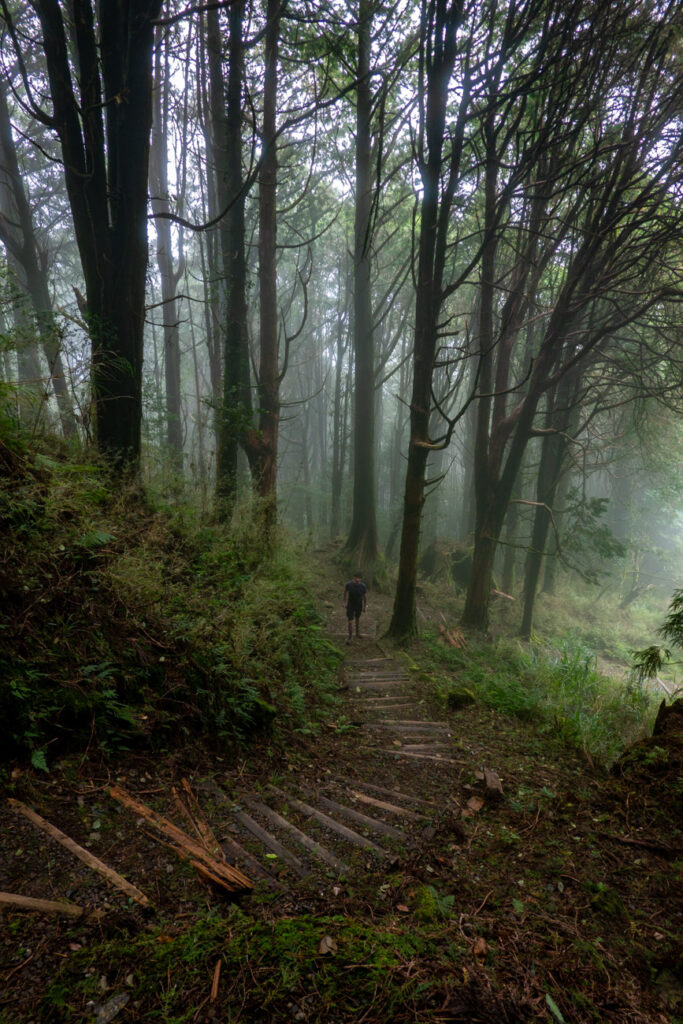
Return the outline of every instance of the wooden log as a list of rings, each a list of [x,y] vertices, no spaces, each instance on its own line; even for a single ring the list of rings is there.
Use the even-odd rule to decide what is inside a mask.
[[[198,843],[171,822],[126,792],[121,787],[114,785],[109,788],[109,792],[112,797],[148,821],[151,825],[202,864],[206,871],[219,878],[221,886],[231,892],[253,888],[253,882],[238,869],[214,858]]]
[[[0,891],[0,905],[14,907],[35,912],[54,914],[76,918],[83,915],[84,909],[78,905],[41,899]]]
[[[375,818],[364,814],[314,792],[312,795],[322,808],[329,810],[342,816],[353,822],[382,834],[404,841],[408,838],[404,831]]]
[[[141,906],[149,906],[149,899],[142,892],[98,858],[82,847],[60,830],[20,801],[8,797],[9,806],[16,812],[21,814],[38,827],[49,835],[89,867],[101,875],[112,885],[130,897]]]
[[[227,836],[220,842],[224,857],[229,853],[232,857],[242,861],[249,869],[253,873],[266,880],[270,887],[281,888],[279,881],[242,846],[232,837]],[[211,779],[205,779],[200,784],[202,789],[213,797],[215,801],[228,808],[232,812],[234,808],[234,801],[229,799],[225,792]]]

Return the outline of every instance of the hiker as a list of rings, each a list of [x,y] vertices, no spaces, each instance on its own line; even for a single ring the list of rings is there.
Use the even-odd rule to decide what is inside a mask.
[[[343,602],[346,606],[348,625],[348,636],[347,643],[351,642],[353,632],[351,627],[355,618],[356,636],[360,638],[359,621],[361,613],[366,610],[367,602],[367,588],[362,579],[362,575],[358,569],[350,581],[345,584]]]

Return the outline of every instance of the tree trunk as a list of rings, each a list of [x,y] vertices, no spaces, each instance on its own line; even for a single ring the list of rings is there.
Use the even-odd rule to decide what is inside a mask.
[[[404,495],[403,518],[397,584],[389,635],[402,642],[417,634],[416,607],[417,566],[420,528],[424,501],[425,471],[430,445],[429,432],[433,371],[439,328],[439,316],[443,299],[442,287],[446,253],[447,228],[455,189],[461,121],[453,134],[448,185],[442,195],[440,189],[449,84],[455,63],[457,31],[461,15],[458,4],[429,4],[422,6],[421,63],[425,69],[426,85],[422,80],[420,101],[424,106],[424,121],[418,145],[423,191],[420,206],[420,221],[413,360],[413,383],[410,410],[410,433]]]
[[[519,523],[519,505],[513,500],[508,507],[505,523],[506,523],[505,546],[500,587],[505,594],[511,595],[515,581],[515,569],[517,558],[517,550],[516,546]]]
[[[230,514],[237,494],[239,444],[246,427],[251,426],[252,412],[247,326],[245,233],[245,198],[242,165],[242,105],[244,46],[243,34],[244,0],[236,0],[229,8],[228,78],[226,95],[224,96],[220,57],[220,33],[217,10],[207,9],[208,47],[211,78],[210,89],[211,114],[217,170],[217,193],[219,208],[228,211],[221,220],[220,239],[224,284],[226,290],[223,353],[223,386],[222,401],[218,416],[218,446],[216,472],[216,490],[219,515],[224,518]]]
[[[348,287],[348,275],[344,271],[344,265],[340,264],[338,275],[339,286],[337,308],[336,352],[334,377],[332,459],[330,514],[330,535],[332,539],[338,537],[341,529],[341,506],[345,459],[346,415],[346,406],[344,380],[344,360],[347,347],[345,327],[347,321],[349,288]]]
[[[372,0],[359,0],[358,29],[358,54],[356,96],[356,142],[355,146],[356,174],[354,238],[354,315],[353,319],[354,363],[354,430],[353,514],[345,551],[352,555],[355,563],[363,563],[366,578],[371,579],[378,552],[376,516],[375,441],[375,362],[370,271],[371,257],[373,178],[371,151],[372,96],[370,77],[370,61],[372,30]]]
[[[36,237],[31,209],[21,176],[11,125],[4,82],[0,81],[0,237],[8,251],[8,262],[14,262],[17,281],[30,298],[35,317],[37,333],[42,345],[57,403],[62,431],[66,438],[75,437],[77,432],[72,400],[66,383],[61,352],[60,335],[53,312],[47,276],[47,255],[40,248]]]
[[[150,181],[152,210],[156,218],[157,260],[161,284],[165,392],[166,408],[166,440],[175,470],[182,474],[183,462],[183,440],[180,373],[179,309],[176,295],[178,281],[183,268],[174,268],[171,224],[170,220],[157,215],[169,213],[171,209],[168,181],[168,143],[167,139],[169,102],[168,35],[165,42],[161,32],[157,29],[154,105],[154,118],[150,159]]]
[[[73,40],[79,71],[80,99],[75,98],[63,11],[57,0],[35,0],[40,20],[53,104],[53,124],[60,138],[68,194],[86,287],[87,317],[93,352],[92,383],[98,445],[117,468],[136,468],[140,456],[143,340],[145,312],[145,284],[148,256],[146,231],[152,84],[153,22],[159,14],[162,0],[141,0],[134,6],[103,4],[98,7],[99,33],[91,4],[85,0],[73,3]],[[125,102],[113,102],[117,97],[125,97]]]
[[[263,155],[259,179],[259,290],[260,352],[258,382],[259,426],[258,434],[252,431],[247,437],[247,448],[253,468],[257,493],[264,502],[263,513],[264,536],[270,544],[277,517],[277,471],[280,406],[280,383],[276,262],[277,228],[276,195],[277,178],[276,113],[279,34],[280,28],[281,0],[268,0],[266,14],[262,141]]]

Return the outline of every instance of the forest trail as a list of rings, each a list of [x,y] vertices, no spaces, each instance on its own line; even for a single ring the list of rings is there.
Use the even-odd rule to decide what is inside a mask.
[[[428,798],[433,789],[415,767],[453,771],[465,763],[455,758],[451,728],[444,715],[436,717],[398,655],[388,654],[379,634],[381,617],[387,610],[387,597],[373,594],[369,600],[375,614],[363,614],[360,635],[346,645],[347,629],[344,608],[320,595],[327,610],[326,633],[332,641],[341,646],[345,655],[341,673],[341,707],[333,728],[336,735],[326,744],[322,756],[307,765],[306,779],[292,778],[281,785],[268,784],[253,791],[242,791],[235,804],[213,780],[202,784],[205,791],[229,816],[228,827],[233,832],[226,851],[245,872],[250,871],[276,889],[283,883],[283,875],[305,880],[319,890],[342,877],[357,883],[360,877],[373,875],[395,865],[409,851],[416,852],[423,832],[429,840],[434,837],[436,820],[447,810],[452,818],[457,812],[457,801]]]
[[[72,901],[86,909],[81,923],[15,912],[0,942],[2,992],[0,1022],[93,1021],[130,1000],[122,1020],[157,1020],[162,992],[176,1010],[174,1021],[325,1022],[483,1021],[584,1024],[608,1019],[616,1024],[667,1024],[683,994],[675,976],[679,923],[674,860],[681,850],[665,768],[650,755],[616,776],[595,770],[556,737],[477,704],[451,709],[438,694],[440,680],[429,672],[427,649],[395,650],[385,640],[389,597],[372,591],[360,638],[348,645],[337,569],[320,561],[320,578],[309,586],[324,616],[326,635],[343,650],[337,703],[324,714],[315,733],[291,735],[277,747],[266,737],[230,757],[197,748],[134,755],[112,767],[95,762],[43,781],[19,774],[16,794],[140,889],[154,907],[143,912],[6,805],[0,806],[0,889],[37,898]],[[227,861],[238,866],[256,885],[237,897],[237,906],[154,837],[140,818],[111,799],[112,781],[184,828],[176,795],[186,777]],[[214,1015],[208,994],[223,961],[222,1004],[239,1016]],[[441,617],[424,605],[421,620]]]

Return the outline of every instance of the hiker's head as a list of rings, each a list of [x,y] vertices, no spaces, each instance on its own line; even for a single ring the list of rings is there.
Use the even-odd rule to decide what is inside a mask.
[[[362,573],[358,569],[356,572],[355,570],[353,577],[354,581],[361,581],[362,579]]]

